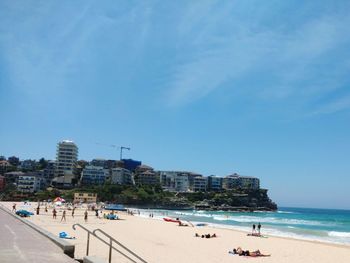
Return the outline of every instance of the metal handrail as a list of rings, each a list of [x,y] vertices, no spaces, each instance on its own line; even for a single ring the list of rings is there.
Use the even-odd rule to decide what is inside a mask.
[[[136,261],[112,245],[113,240],[115,242],[126,250],[133,255],[142,261],[142,262],[147,263],[146,261],[145,261],[133,252],[120,243],[103,231],[99,229],[94,230],[93,232],[89,230],[80,224],[75,224],[71,227],[75,230],[76,230],[76,226],[78,226],[84,230],[88,233],[87,239],[87,243],[86,256],[90,255],[89,254],[90,235],[92,235],[105,244],[109,246],[109,263],[111,263],[112,249],[113,249],[134,263],[137,263],[137,261]],[[96,231],[99,231],[104,234],[109,238],[110,238],[110,242],[109,243],[100,237],[95,234]]]
[[[138,259],[142,262],[145,263],[147,263],[147,261],[146,261],[139,256],[135,253],[119,242],[111,236],[104,231],[100,229],[95,229],[93,232],[94,236],[98,237],[97,236],[96,232],[100,232],[104,235],[109,238],[110,242],[110,246],[112,246],[112,242],[114,242],[121,247]],[[110,252],[111,254],[111,250],[110,248]],[[133,262],[137,262],[135,261],[133,260]],[[109,262],[111,262],[110,260]],[[111,255],[110,256],[111,258]]]
[[[89,248],[90,238],[90,234],[94,235],[91,231],[84,227],[80,224],[73,224],[72,226],[73,230],[76,230],[76,226],[78,226],[84,230],[88,233],[87,239],[87,243],[86,256],[90,255],[89,254]]]

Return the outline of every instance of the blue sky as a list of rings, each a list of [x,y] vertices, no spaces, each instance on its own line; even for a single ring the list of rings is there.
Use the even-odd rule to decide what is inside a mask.
[[[260,178],[262,186],[270,189],[270,197],[280,205],[293,206],[349,208],[350,162],[350,47],[350,1],[220,1],[2,1],[0,3],[0,109],[1,113],[0,138],[0,154],[7,156],[15,155],[21,158],[55,158],[56,143],[63,139],[73,139],[78,145],[81,159],[89,160],[96,157],[119,159],[119,150],[106,145],[122,145],[132,147],[124,155],[163,170],[186,170],[223,176],[235,172]]]

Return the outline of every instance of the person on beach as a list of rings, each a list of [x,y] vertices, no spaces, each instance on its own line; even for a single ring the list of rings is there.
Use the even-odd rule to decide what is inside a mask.
[[[252,229],[252,234],[256,233],[256,226],[257,225],[253,224]]]
[[[38,204],[38,207],[36,209],[36,214],[39,215],[40,211],[40,206]]]
[[[61,223],[63,219],[66,223],[66,210],[63,210],[62,218],[61,219]]]
[[[12,210],[12,212],[16,212],[16,203],[13,203]]]
[[[55,208],[54,208],[52,212],[53,214],[53,219],[56,219],[57,215],[57,212]]]
[[[186,223],[184,223],[180,221],[178,223],[179,226],[190,226]]]
[[[261,232],[261,226],[260,221],[257,227],[258,229],[258,234],[260,235],[261,234],[260,230]]]
[[[48,211],[47,204],[45,207],[45,211],[47,214]]]
[[[76,207],[73,207],[72,212],[72,218],[74,218],[75,208]]]
[[[237,255],[242,256],[259,257],[267,257],[272,256],[269,254],[262,254],[260,251],[260,250],[251,251],[247,250],[242,250],[242,248],[240,247],[236,248],[238,249],[233,249],[232,255],[233,254],[239,254]]]
[[[87,222],[88,218],[88,212],[89,211],[85,210],[84,215],[84,221]]]
[[[208,238],[214,238],[218,236],[215,234],[215,233],[211,235],[210,234],[200,235],[197,233],[195,233],[195,237]]]

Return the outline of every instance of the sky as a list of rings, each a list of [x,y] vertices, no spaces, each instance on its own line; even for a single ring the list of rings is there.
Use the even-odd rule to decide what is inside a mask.
[[[55,158],[56,143],[66,138],[75,141],[79,148],[79,159],[90,160],[94,158],[119,159],[119,149],[110,145],[131,147],[122,157],[138,160],[159,170],[186,170],[208,175],[225,176],[234,173],[261,178],[261,187],[268,188],[270,197],[280,206],[336,208],[350,209],[350,77],[350,1],[264,1],[236,0],[160,1],[22,1],[1,0],[0,5],[0,154],[8,157],[14,155],[24,159]]]

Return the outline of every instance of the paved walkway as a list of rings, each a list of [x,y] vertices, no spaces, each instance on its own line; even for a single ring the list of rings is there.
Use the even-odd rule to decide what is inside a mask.
[[[51,241],[28,226],[0,209],[0,263],[15,263],[19,262],[32,263],[74,263],[78,262],[63,253],[63,251]]]

